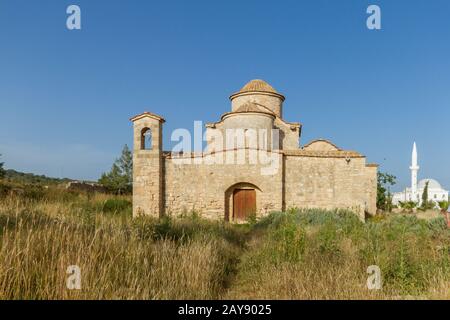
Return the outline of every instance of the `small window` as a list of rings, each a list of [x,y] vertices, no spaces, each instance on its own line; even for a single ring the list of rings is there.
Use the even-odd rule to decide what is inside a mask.
[[[141,132],[141,150],[151,150],[152,148],[152,133],[150,128],[144,128]]]
[[[435,193],[434,198],[437,199],[437,194],[436,195]]]

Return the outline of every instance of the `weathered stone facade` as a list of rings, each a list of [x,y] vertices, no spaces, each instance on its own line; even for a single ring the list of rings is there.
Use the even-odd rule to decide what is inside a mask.
[[[363,218],[367,214],[376,214],[377,165],[366,164],[366,158],[357,152],[341,150],[329,141],[318,139],[300,148],[301,124],[286,122],[282,117],[284,97],[262,80],[253,80],[231,97],[232,111],[223,115],[220,121],[206,125],[207,149],[201,153],[186,152],[180,153],[164,152],[162,148],[162,127],[164,119],[154,114],[147,112],[132,118],[134,125],[134,158],[133,215],[177,215],[195,210],[205,217],[233,221],[249,213],[246,207],[256,208],[254,214],[261,216],[273,211],[280,211],[295,207],[300,208],[350,208]],[[236,203],[237,190],[247,190],[255,194],[242,203]],[[151,132],[150,149],[144,142],[148,132]]]

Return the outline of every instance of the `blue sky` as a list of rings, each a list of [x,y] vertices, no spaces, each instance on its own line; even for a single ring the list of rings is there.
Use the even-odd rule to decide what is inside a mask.
[[[97,179],[102,171],[107,171],[125,143],[132,144],[132,128],[128,118],[146,110],[165,116],[164,139],[165,149],[171,149],[170,134],[176,128],[193,129],[193,120],[214,121],[231,108],[227,97],[253,78],[263,78],[286,96],[284,118],[289,121],[300,121],[303,125],[302,145],[316,138],[328,138],[342,148],[357,150],[367,155],[369,162],[379,163],[382,169],[399,177],[398,189],[410,183],[408,170],[413,140],[417,141],[421,168],[420,177],[433,177],[450,189],[450,138],[450,2],[446,0],[416,1],[311,0],[298,1],[103,1],[99,0],[35,1],[0,0],[0,152],[6,167],[34,173],[83,179]],[[82,30],[69,31],[66,27],[66,7],[71,4],[79,4],[82,14]],[[382,30],[370,31],[366,26],[368,4],[380,5],[382,13]]]

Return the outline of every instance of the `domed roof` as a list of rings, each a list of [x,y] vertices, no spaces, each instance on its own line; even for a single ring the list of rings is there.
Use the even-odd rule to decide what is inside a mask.
[[[252,80],[245,85],[239,92],[241,93],[246,92],[261,92],[278,93],[273,87],[263,80],[257,79],[253,80]]]
[[[424,179],[419,182],[418,187],[420,189],[424,189],[427,181],[429,182],[428,188],[431,189],[442,189],[442,188],[439,182],[433,179]]]
[[[259,94],[274,95],[281,99],[283,102],[286,98],[281,94],[276,91],[273,87],[263,80],[258,79],[254,79],[249,82],[241,88],[241,90],[231,95],[230,98],[232,100],[236,97],[242,95],[251,95],[252,93]]]

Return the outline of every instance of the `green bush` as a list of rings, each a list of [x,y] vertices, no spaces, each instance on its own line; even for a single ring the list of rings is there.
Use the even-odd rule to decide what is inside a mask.
[[[46,194],[46,190],[42,186],[38,185],[26,185],[23,190],[22,196],[27,199],[37,201],[44,199],[44,198]]]
[[[132,207],[132,203],[130,201],[122,199],[108,199],[103,203],[102,212],[105,213],[120,213],[128,211],[130,211]]]
[[[283,225],[273,230],[269,237],[269,241],[272,242],[269,249],[271,253],[274,262],[296,262],[300,261],[305,251],[306,245],[306,236],[305,231],[302,227],[297,224],[287,221]]]
[[[0,198],[7,196],[10,192],[11,190],[11,186],[3,183],[1,181],[0,183]]]
[[[173,218],[167,215],[159,219],[151,217],[141,217],[133,219],[132,223],[134,229],[141,239],[146,239],[159,240],[166,239],[182,243],[197,239],[223,240],[239,247],[243,247],[247,239],[250,229],[248,225],[232,225],[222,221],[213,221],[202,218],[195,214],[181,217]]]
[[[435,218],[428,221],[428,228],[434,233],[441,233],[446,231],[448,227],[447,228],[447,223],[445,218],[443,217],[438,217],[440,218]]]
[[[342,238],[342,229],[337,228],[335,225],[330,222],[325,223],[319,230],[317,236],[319,252],[326,255],[339,255],[340,251],[339,244]]]

